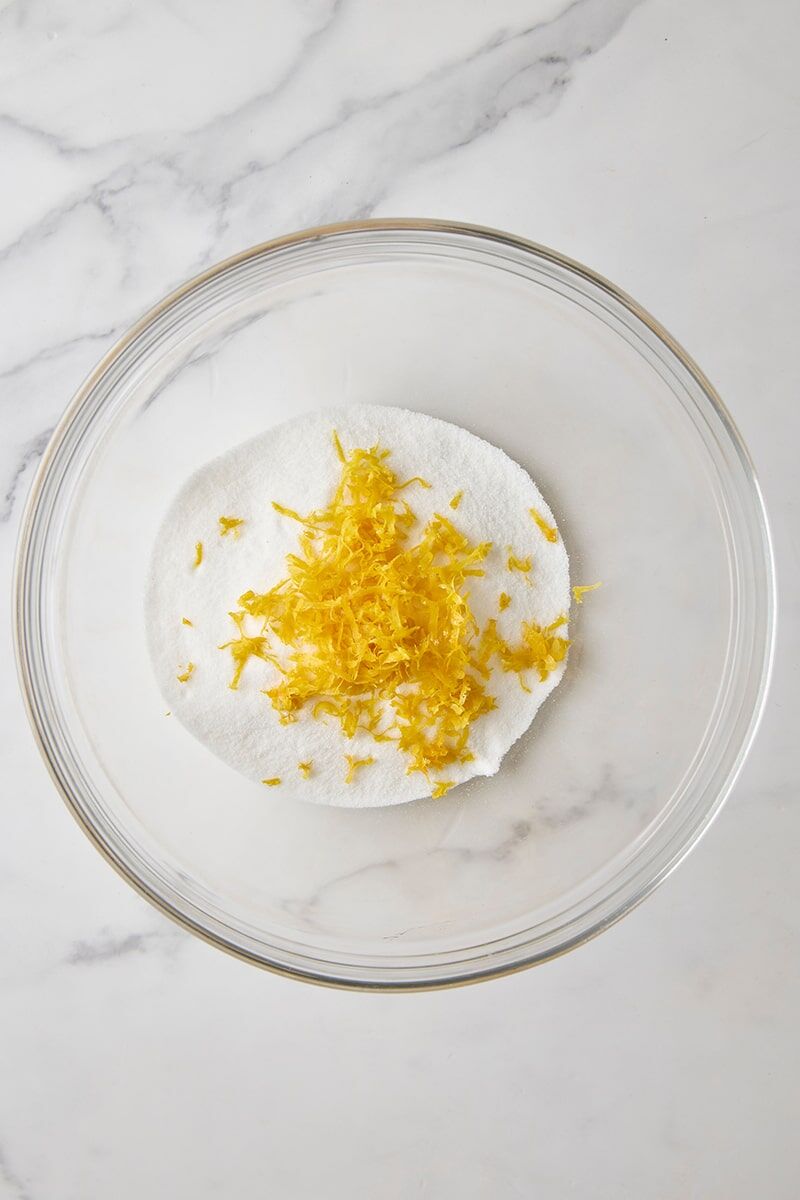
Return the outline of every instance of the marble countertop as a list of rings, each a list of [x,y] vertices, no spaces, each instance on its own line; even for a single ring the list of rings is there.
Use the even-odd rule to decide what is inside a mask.
[[[784,0],[677,4],[662,0],[447,0],[378,5],[364,0],[145,0],[11,0],[0,8],[0,122],[4,183],[0,197],[2,437],[0,444],[0,560],[10,573],[20,508],[52,426],[81,378],[134,318],[176,284],[223,256],[265,238],[316,223],[366,216],[444,216],[509,229],[560,249],[613,279],[658,316],[703,366],[729,405],[755,458],[773,523],[782,600],[776,671],[762,731],[729,803],[701,846],[649,901],[591,945],[535,971],[460,991],[411,996],[340,994],[275,978],[226,957],[172,926],[122,883],[79,833],[54,791],[29,734],[10,665],[0,681],[4,814],[0,874],[4,918],[0,935],[0,1197],[15,1200],[225,1196],[324,1197],[591,1197],[595,1200],[789,1200],[796,1195],[800,902],[796,660],[800,638],[795,322],[793,307],[800,236],[797,49],[800,9]]]

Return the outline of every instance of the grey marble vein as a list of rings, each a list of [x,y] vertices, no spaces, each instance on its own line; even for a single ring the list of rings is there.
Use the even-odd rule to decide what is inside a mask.
[[[172,956],[184,943],[187,937],[177,928],[116,936],[107,931],[92,940],[80,940],[74,943],[64,961],[68,966],[93,966],[134,955],[144,954],[157,950],[163,950]]]
[[[5,1151],[4,1146],[0,1143],[0,1181],[7,1190],[3,1194],[16,1200],[33,1200],[33,1195],[29,1190],[26,1184],[15,1170],[11,1166]]]
[[[53,430],[48,428],[30,440],[25,444],[5,491],[0,509],[0,523],[7,523],[12,514],[21,482],[30,467],[39,461],[51,437]]]
[[[563,796],[552,797],[547,794],[537,798],[535,809],[535,822],[538,827],[549,830],[556,830],[590,818],[606,807],[612,805],[624,811],[629,811],[638,808],[648,812],[655,792],[651,788],[643,789],[639,785],[635,790],[628,787],[619,779],[611,763],[605,763],[602,768],[600,778],[596,785],[588,789],[569,788]],[[529,730],[527,736],[535,736],[533,730]]]
[[[291,305],[293,301],[289,300],[285,302],[275,302],[261,310],[246,315],[233,322],[225,329],[214,336],[207,339],[199,346],[193,346],[175,366],[166,375],[141,406],[139,416],[148,411],[170,386],[184,371],[194,368],[211,359],[239,333],[273,313],[283,310]]]
[[[262,187],[270,183],[273,175],[305,158],[325,161],[329,147],[353,126],[379,114],[384,118],[374,130],[360,130],[360,141],[368,146],[347,178],[334,185],[333,191],[306,218],[310,225],[346,215],[360,219],[371,215],[395,181],[428,162],[469,146],[492,130],[517,110],[534,108],[542,117],[552,111],[569,81],[572,67],[604,46],[616,34],[639,0],[577,0],[555,18],[508,35],[495,35],[467,58],[434,70],[411,88],[396,89],[357,102],[344,100],[333,117],[272,160],[251,159],[225,183],[219,197],[217,229],[221,235],[230,227],[238,190],[260,180]]]
[[[0,381],[6,381],[22,375],[45,362],[56,359],[67,352],[83,345],[95,342],[109,342],[121,332],[116,326],[87,332],[58,343],[52,344],[13,364],[0,372]]]
[[[641,804],[644,794],[639,790],[633,792],[623,786],[609,763],[603,766],[597,785],[587,790],[582,790],[579,799],[569,800],[569,794],[555,799],[543,796],[536,800],[530,819],[518,818],[510,823],[504,836],[486,847],[454,846],[441,845],[425,853],[466,864],[480,862],[507,862],[521,846],[539,831],[555,831],[595,817],[611,804],[627,811]],[[405,870],[416,856],[412,855],[399,859],[389,858],[366,864],[347,873],[327,880],[307,899],[286,902],[285,911],[317,928],[314,912],[324,904],[331,892],[376,872]],[[394,933],[391,938],[401,937],[402,933]]]
[[[258,93],[233,109],[215,116],[194,129],[193,136],[214,134],[220,131],[225,132],[231,123],[258,117],[265,105],[269,105],[282,95],[295,80],[300,72],[305,71],[309,60],[330,32],[344,5],[344,0],[329,0],[327,12],[323,14],[321,22],[302,40],[297,53],[280,75],[266,90]]]
[[[529,820],[519,819],[512,822],[506,834],[496,842],[482,849],[466,846],[441,846],[425,852],[424,858],[438,856],[464,863],[482,861],[503,862],[509,859],[519,847],[529,839],[534,828]],[[367,864],[345,874],[329,879],[304,900],[286,902],[284,906],[287,912],[315,925],[314,913],[324,903],[331,892],[374,873],[404,869],[417,856],[412,855],[399,859],[387,859]]]
[[[71,140],[11,113],[3,112],[0,116],[0,135],[4,129],[15,131],[43,144],[54,151],[57,155],[65,157],[96,154],[98,147],[84,147],[74,145]]]

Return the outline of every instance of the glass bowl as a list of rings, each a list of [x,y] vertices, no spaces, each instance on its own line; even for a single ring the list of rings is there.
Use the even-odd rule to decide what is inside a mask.
[[[115,346],[81,388],[55,432],[30,494],[18,553],[16,635],[22,685],[39,744],[57,785],[80,823],[112,864],[153,903],[192,931],[251,962],[320,983],[399,990],[456,984],[500,974],[548,959],[594,936],[646,897],[697,841],[727,796],[754,735],[768,681],[774,630],[773,564],[766,516],[750,460],[729,415],[703,375],[670,336],[630,298],[583,266],[513,235],[448,222],[392,220],[325,227],[269,242],[218,265],[162,301]],[[368,811],[312,806],[240,778],[165,714],[146,650],[142,598],[148,559],[160,519],[184,478],[210,457],[294,415],[349,401],[400,405],[455,422],[499,445],[529,470],[553,508],[571,558],[573,583],[604,582],[575,613],[567,676],[493,778],[475,780],[442,798]]]

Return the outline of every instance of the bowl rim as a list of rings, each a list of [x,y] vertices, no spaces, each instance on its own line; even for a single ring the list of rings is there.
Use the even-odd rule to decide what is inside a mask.
[[[90,841],[126,883],[180,927],[236,958],[283,977],[343,990],[401,992],[442,990],[510,975],[559,957],[597,936],[639,905],[672,873],[708,830],[735,785],[762,720],[773,668],[776,635],[777,605],[774,550],[768,515],[752,458],[732,416],[704,372],[664,326],[626,292],[586,265],[535,241],[488,226],[445,219],[411,218],[376,218],[319,225],[257,243],[222,260],[184,282],[151,307],[117,339],[80,385],[54,427],[31,484],[19,528],[12,583],[12,630],[17,673],[26,713],[40,754],[64,803]],[[440,979],[360,980],[291,967],[269,960],[210,931],[146,884],[93,826],[78,807],[48,753],[43,729],[33,702],[34,682],[28,651],[30,635],[24,613],[34,522],[46,476],[67,432],[100,380],[145,330],[182,299],[229,270],[254,259],[306,243],[374,231],[454,234],[501,244],[558,266],[607,294],[647,328],[681,364],[710,402],[741,462],[749,483],[762,537],[765,595],[764,634],[761,640],[761,670],[748,723],[722,786],[690,833],[648,880],[640,881],[631,896],[614,897],[612,909],[554,948],[529,952],[511,964],[469,966],[460,973]]]

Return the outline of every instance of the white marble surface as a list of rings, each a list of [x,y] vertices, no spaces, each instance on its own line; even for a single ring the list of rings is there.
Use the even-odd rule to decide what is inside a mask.
[[[82,838],[55,794],[27,729],[10,666],[1,680],[4,821],[0,849],[0,1197],[15,1200],[174,1197],[526,1197],[656,1200],[788,1200],[798,1193],[797,1107],[800,910],[796,657],[800,648],[795,279],[800,239],[797,50],[800,12],[790,0],[675,2],[667,0],[447,0],[380,5],[364,0],[148,0],[17,0],[0,7],[0,268],[2,412],[0,558],[10,572],[20,505],[49,431],[79,380],[133,318],[179,281],[239,247],[310,223],[368,215],[448,216],[510,229],[556,247],[607,274],[651,309],[699,360],[729,404],[756,459],[773,521],[783,603],[776,672],[763,729],[730,802],[702,845],[652,899],[590,946],[536,971],[460,991],[397,997],[337,993],[283,981],[238,963],[181,933],[130,891]]]

